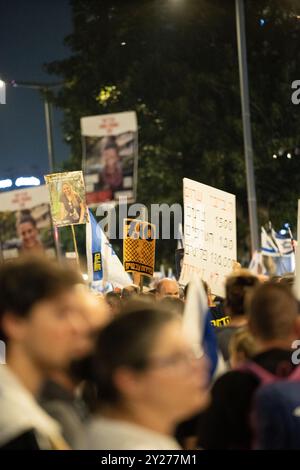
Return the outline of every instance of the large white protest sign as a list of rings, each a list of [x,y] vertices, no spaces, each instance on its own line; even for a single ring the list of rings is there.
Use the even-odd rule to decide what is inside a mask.
[[[214,295],[224,296],[224,282],[227,275],[232,272],[233,264],[236,260],[236,211],[235,196],[231,194],[186,178],[183,179],[184,202],[184,228],[185,250],[180,280],[180,284],[187,284],[195,273],[208,283]]]

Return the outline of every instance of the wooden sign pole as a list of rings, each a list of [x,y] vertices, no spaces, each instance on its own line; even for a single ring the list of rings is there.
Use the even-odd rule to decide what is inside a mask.
[[[76,238],[74,227],[74,225],[71,225],[72,232],[73,238],[74,247],[76,255],[76,260],[79,267],[80,267],[78,251],[77,243]]]

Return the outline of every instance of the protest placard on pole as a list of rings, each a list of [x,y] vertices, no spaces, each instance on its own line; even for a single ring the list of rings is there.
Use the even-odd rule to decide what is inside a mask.
[[[117,201],[121,197],[127,197],[128,201],[132,202],[135,198],[136,194],[137,170],[138,152],[138,130],[136,113],[132,111],[118,113],[83,117],[81,119],[81,127],[83,154],[83,168],[86,185],[87,201],[90,207],[96,206],[99,203],[109,201]]]
[[[0,194],[0,249],[2,261],[17,257],[21,254],[32,253],[44,255],[51,258],[55,258],[55,245],[52,230],[49,195],[46,185],[30,188],[24,188],[11,191],[7,191]]]
[[[124,222],[123,260],[124,267],[126,272],[130,272],[139,275],[139,282],[141,288],[142,286],[142,276],[147,276],[152,277],[153,275],[155,263],[155,225],[148,222],[135,219],[125,219]]]
[[[75,171],[71,172],[57,173],[46,175],[44,176],[49,192],[50,198],[51,212],[53,224],[60,227],[64,226],[87,223],[88,219],[88,211],[86,206],[84,181],[82,171]]]
[[[192,278],[194,272],[209,284],[213,294],[221,296],[224,296],[224,282],[226,277],[232,270],[237,257],[236,244],[236,204],[234,195],[189,179],[184,178],[183,182],[184,200],[184,230],[185,250],[181,274],[179,282],[185,286]]]
[[[75,230],[73,225],[84,224],[88,223],[89,217],[85,197],[85,186],[82,171],[75,171],[71,172],[57,173],[46,175],[44,177],[49,191],[51,212],[53,224],[56,227],[71,226],[72,235],[77,264],[80,265]]]

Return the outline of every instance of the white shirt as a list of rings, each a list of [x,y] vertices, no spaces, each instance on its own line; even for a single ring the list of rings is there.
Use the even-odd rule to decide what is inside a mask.
[[[86,427],[86,449],[91,450],[181,450],[180,446],[174,438],[161,434],[138,425],[118,420],[106,418],[99,416],[90,420]]]
[[[60,428],[59,424],[54,420],[39,406],[34,397],[22,384],[14,373],[10,369],[7,365],[0,365],[0,446],[4,445],[24,432],[34,429],[36,431],[39,444],[41,448],[50,447],[50,441],[56,441],[61,439]]]

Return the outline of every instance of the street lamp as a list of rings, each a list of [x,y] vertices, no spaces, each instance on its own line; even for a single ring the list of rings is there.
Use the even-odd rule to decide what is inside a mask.
[[[12,80],[6,83],[14,87],[33,89],[43,93],[44,103],[45,118],[47,137],[48,157],[49,167],[49,171],[51,174],[54,170],[54,153],[53,142],[52,119],[52,108],[51,104],[49,100],[49,90],[62,86],[65,82],[54,83],[50,83],[30,82],[24,81]],[[62,258],[61,257],[58,228],[54,225],[54,240],[56,248],[58,259]]]

